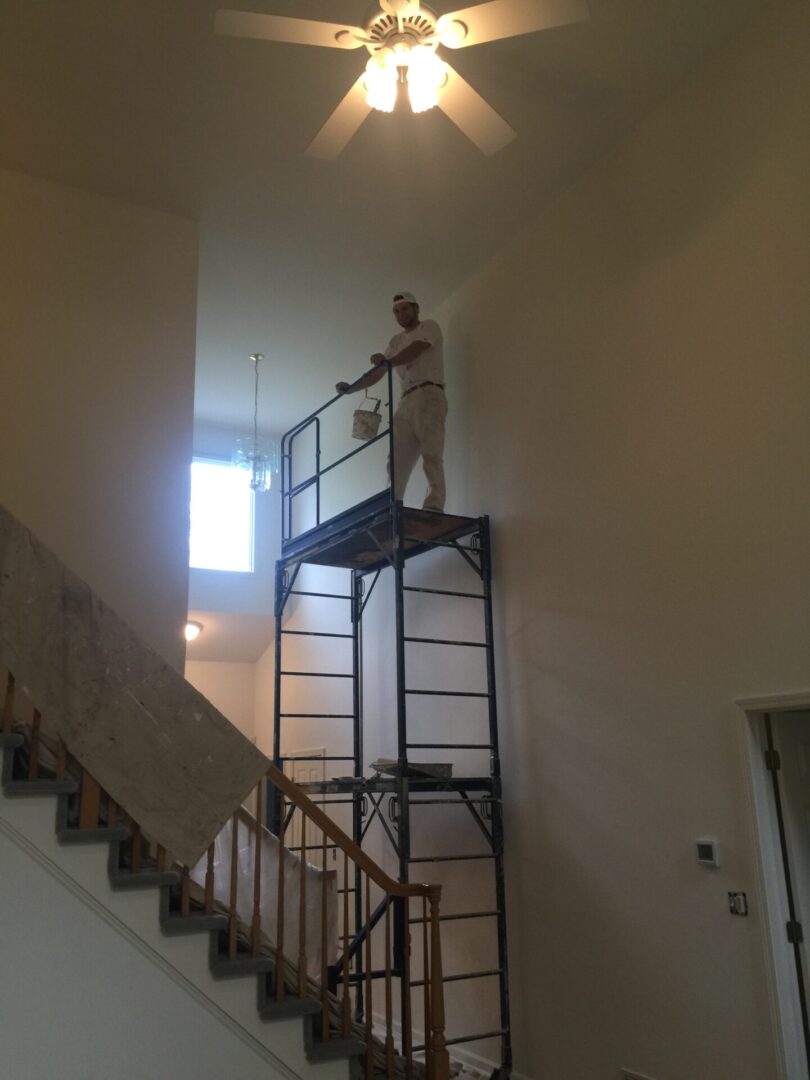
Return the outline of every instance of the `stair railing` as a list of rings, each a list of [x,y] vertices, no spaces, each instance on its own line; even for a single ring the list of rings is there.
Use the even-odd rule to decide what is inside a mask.
[[[419,1077],[423,1068],[414,1056],[424,1051],[426,1080],[449,1080],[449,1057],[446,1045],[440,922],[441,885],[398,883],[352,841],[346,833],[286,775],[273,765],[252,795],[255,815],[240,807],[226,827],[230,832],[230,864],[226,882],[217,879],[214,842],[203,856],[202,889],[196,893],[191,867],[178,863],[158,844],[153,851],[149,839],[70,753],[64,742],[42,731],[42,715],[27,701],[28,718],[21,719],[21,693],[11,672],[7,677],[0,727],[5,736],[24,728],[28,750],[27,780],[38,780],[45,771],[56,780],[75,779],[78,798],[78,829],[128,829],[128,865],[132,873],[175,871],[179,876],[177,915],[181,918],[225,914],[228,957],[275,958],[272,997],[279,1003],[289,996],[320,1001],[320,1038],[359,1039],[364,1045],[365,1077]],[[265,926],[262,861],[267,842],[275,846],[274,926]],[[280,802],[281,837],[275,838],[261,824],[269,785]],[[297,875],[297,939],[291,947],[284,930],[290,916],[288,894],[291,875]],[[414,990],[422,990],[425,1045],[414,1045]],[[249,884],[240,875],[239,848],[245,834],[251,835],[252,864]],[[407,939],[398,949],[392,935],[392,908],[403,904]],[[237,898],[247,883],[252,890],[251,918],[240,918]],[[295,813],[300,816],[300,844],[287,847],[283,837]],[[422,926],[422,950],[412,956],[409,925]],[[307,914],[307,893],[314,887],[320,889],[317,918]],[[396,1005],[393,985],[399,980],[399,1048],[394,1037]],[[375,983],[382,983],[382,1005],[375,1025]],[[309,955],[314,948],[319,955],[319,970],[314,972]],[[330,934],[330,916],[338,914],[338,935]],[[355,919],[350,918],[350,896],[354,899]],[[415,917],[410,918],[411,903],[419,908]],[[349,927],[360,924],[360,932],[352,935]],[[50,757],[49,766],[42,766],[43,753]],[[336,869],[327,869],[330,853]]]

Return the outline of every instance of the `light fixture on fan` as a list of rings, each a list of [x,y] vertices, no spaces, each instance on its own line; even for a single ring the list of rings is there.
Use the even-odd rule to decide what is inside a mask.
[[[365,68],[306,150],[311,157],[335,159],[373,109],[392,113],[397,100],[399,85],[406,83],[412,111],[421,113],[437,105],[485,154],[492,155],[517,136],[515,130],[437,52],[438,48],[457,49],[588,20],[588,0],[490,0],[439,17],[420,0],[378,0],[380,9],[361,27],[281,16],[219,9],[214,26],[217,34],[351,50],[365,47],[371,55]]]
[[[421,113],[439,104],[439,88],[448,80],[445,64],[436,56],[435,47],[419,44],[413,45],[407,41],[391,46],[385,46],[371,56],[366,66],[365,87],[367,105],[382,112],[391,112],[396,104],[399,84],[404,80],[407,84],[410,105],[413,113]]]
[[[255,367],[253,429],[252,434],[238,437],[235,441],[232,457],[233,464],[250,472],[250,488],[259,494],[271,489],[272,475],[277,466],[277,447],[274,441],[258,434],[258,411],[260,364],[266,358],[260,353],[253,353],[250,358]]]

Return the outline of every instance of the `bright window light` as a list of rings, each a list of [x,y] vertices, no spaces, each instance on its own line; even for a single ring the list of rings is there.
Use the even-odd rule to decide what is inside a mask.
[[[239,572],[253,572],[254,494],[250,487],[250,471],[234,468],[229,462],[195,459],[191,465],[190,548],[190,564],[192,568]]]

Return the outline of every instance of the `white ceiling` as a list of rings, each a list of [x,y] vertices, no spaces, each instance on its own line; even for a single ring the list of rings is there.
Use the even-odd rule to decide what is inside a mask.
[[[0,165],[192,218],[201,224],[196,413],[198,420],[243,427],[251,415],[253,370],[247,356],[257,349],[267,354],[260,410],[262,426],[277,433],[327,399],[335,379],[355,377],[393,332],[389,298],[402,287],[419,293],[425,313],[459,285],[531,216],[630,129],[711,49],[728,37],[769,0],[590,0],[591,21],[455,52],[452,63],[518,132],[518,138],[493,158],[484,157],[438,109],[422,115],[373,113],[337,161],[323,163],[303,155],[308,144],[358,75],[363,62],[359,53],[214,36],[217,0],[2,0],[0,7]],[[359,24],[370,9],[363,0],[222,0],[225,7]],[[224,654],[212,656],[213,633],[188,654],[192,658],[245,659],[267,638],[270,625],[245,625],[242,646],[237,649],[235,625],[223,630]],[[471,1],[435,0],[440,15]]]
[[[206,661],[254,663],[262,656],[273,636],[274,624],[273,616],[267,616],[195,610],[188,611],[188,619],[199,623],[204,627],[197,639],[186,644],[186,658],[190,661]]]
[[[398,287],[417,290],[427,310],[447,295],[549,198],[626,131],[684,76],[701,55],[728,35],[766,0],[590,0],[592,21],[454,52],[454,65],[515,127],[519,138],[493,158],[485,158],[438,109],[422,115],[373,113],[336,163],[304,157],[304,149],[356,77],[363,62],[360,53],[214,36],[214,0],[3,0],[0,9],[0,164],[194,218],[201,223],[197,417],[243,425],[250,409],[252,369],[246,357],[258,347],[272,359],[261,406],[264,426],[277,431],[325,399],[335,378],[358,372],[391,331],[390,296]],[[361,24],[368,9],[364,0],[222,0],[234,7],[300,17]],[[435,0],[440,14],[465,5],[455,0]]]

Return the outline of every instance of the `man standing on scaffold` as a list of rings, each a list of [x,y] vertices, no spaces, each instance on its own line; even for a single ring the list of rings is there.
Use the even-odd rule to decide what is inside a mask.
[[[353,383],[337,382],[336,389],[340,395],[366,389],[380,381],[386,374],[386,361],[392,365],[400,379],[401,397],[393,419],[395,467],[395,498],[402,501],[410,475],[420,455],[428,486],[422,509],[443,512],[446,494],[443,461],[447,401],[444,387],[443,340],[440,328],[434,320],[420,321],[418,301],[412,293],[403,290],[393,297],[393,315],[403,330],[392,338],[384,353],[374,353],[370,359],[372,370]]]

